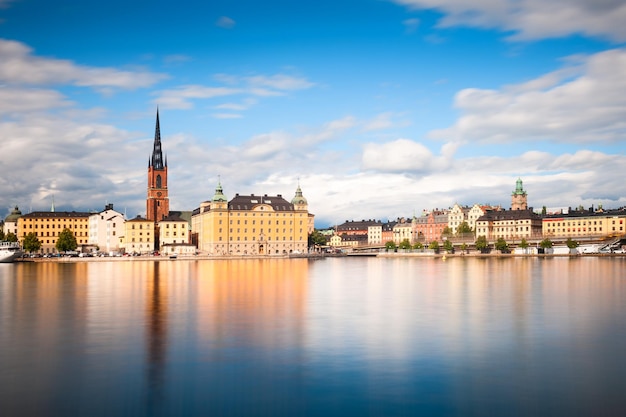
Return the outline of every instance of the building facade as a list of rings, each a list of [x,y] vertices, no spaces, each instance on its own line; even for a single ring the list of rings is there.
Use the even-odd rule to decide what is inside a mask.
[[[89,245],[94,247],[94,249],[105,252],[118,251],[120,248],[120,239],[123,235],[125,231],[124,227],[125,219],[123,214],[118,212],[113,209],[113,204],[107,204],[104,210],[98,213],[94,213],[89,216]]]
[[[212,200],[203,202],[194,212],[192,218],[193,241],[197,243],[199,250],[210,255],[279,255],[307,251],[308,232],[312,219],[308,209],[308,204],[299,186],[293,199],[289,202],[280,195],[273,196],[237,195],[229,202],[224,194],[222,186],[219,182]]]
[[[429,212],[424,212],[422,216],[414,219],[414,240],[424,243],[429,243],[435,241],[441,241],[442,235],[444,230],[448,225],[448,212],[445,210],[438,210],[436,209]]]
[[[189,237],[188,222],[176,215],[171,215],[158,222],[159,234],[158,232],[159,240],[159,246],[161,249],[164,245],[189,244]]]
[[[120,240],[120,247],[127,253],[147,254],[153,252],[155,247],[155,222],[138,216],[136,218],[129,220],[124,223],[124,234]]]
[[[524,210],[513,210],[489,211],[483,216],[478,219],[476,223],[476,236],[484,236],[490,241],[502,238],[506,240],[525,239],[538,239],[542,237],[542,218],[536,213],[529,209]]]
[[[599,211],[595,212],[591,210],[587,211],[570,211],[566,214],[557,214],[544,216],[542,224],[542,231],[544,236],[550,238],[598,238],[620,236],[626,234],[626,208],[621,210]]]
[[[33,232],[38,239],[42,244],[40,252],[46,254],[57,253],[56,246],[59,234],[65,229],[69,229],[75,237],[79,248],[89,245],[89,218],[92,213],[82,212],[53,211],[49,212],[32,212],[18,218],[18,238],[22,245],[27,233]]]

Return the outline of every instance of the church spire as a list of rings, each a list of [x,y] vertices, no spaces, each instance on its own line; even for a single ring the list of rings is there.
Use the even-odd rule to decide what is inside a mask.
[[[157,109],[156,120],[155,135],[154,139],[153,152],[151,158],[151,166],[156,170],[160,170],[164,169],[163,154],[162,155],[161,142],[160,131],[159,114],[158,107]]]

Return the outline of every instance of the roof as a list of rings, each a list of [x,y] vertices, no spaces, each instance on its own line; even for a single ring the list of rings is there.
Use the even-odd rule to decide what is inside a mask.
[[[542,217],[529,208],[525,210],[512,210],[492,211],[488,211],[482,216],[477,219],[477,222],[482,221],[491,221],[520,220],[525,219],[538,220]]]
[[[369,226],[373,226],[382,225],[380,221],[372,220],[362,220],[360,221],[347,221],[342,224],[337,226],[337,231],[349,231],[360,230],[367,231]]]
[[[542,216],[544,220],[549,220],[565,218],[570,218],[593,217],[600,218],[605,217],[624,216],[626,215],[626,211],[625,207],[620,209],[599,211],[591,211],[583,210],[569,211],[568,213],[550,214]]]
[[[21,217],[26,218],[85,218],[89,217],[92,213],[86,212],[82,212],[70,211],[72,212],[62,211],[64,212],[57,211],[53,212],[47,211],[45,212],[31,212]]]
[[[269,196],[266,194],[262,196],[248,195],[241,195],[237,194],[228,204],[228,208],[231,210],[251,210],[255,207],[262,204],[270,205],[274,211],[294,211],[294,205],[284,199],[280,194],[276,196]]]

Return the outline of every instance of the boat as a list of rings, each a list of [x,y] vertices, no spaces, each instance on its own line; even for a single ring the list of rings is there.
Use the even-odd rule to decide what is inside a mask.
[[[22,254],[22,252],[19,243],[15,242],[10,242],[2,241],[0,244],[0,263],[9,263],[14,261],[18,257]]]

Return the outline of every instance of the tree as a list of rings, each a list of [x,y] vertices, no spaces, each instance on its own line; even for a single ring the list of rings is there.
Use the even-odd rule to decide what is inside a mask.
[[[4,241],[5,239],[5,235],[4,231],[0,226],[0,241]],[[1,227],[1,223],[0,225]]]
[[[482,236],[478,236],[475,242],[476,249],[481,251],[481,252],[485,250],[488,246],[488,243],[486,237],[481,235]]]
[[[508,245],[504,238],[500,237],[501,238],[498,238],[494,246],[496,250],[500,250],[501,254],[502,253],[508,252]]]
[[[72,251],[76,249],[78,245],[76,239],[74,235],[70,230],[66,228],[59,235],[55,246],[58,252],[63,252]]]
[[[320,231],[316,230],[314,230],[308,237],[308,246],[324,246],[327,244],[327,240],[325,235],[323,235]]]
[[[462,252],[467,252],[468,250],[468,245],[466,243],[462,243],[460,249],[461,247]]]
[[[14,233],[10,232],[8,232],[5,237],[5,240],[9,242],[18,242],[18,238],[17,237]]]
[[[465,235],[473,233],[473,231],[472,229],[466,221],[463,221],[457,228],[457,235],[460,236],[465,236]]]
[[[411,244],[409,240],[410,239],[405,239],[398,245],[399,249],[411,249]]]
[[[414,249],[420,250],[423,249],[424,245],[420,242],[416,242],[413,246],[413,250]]]
[[[544,249],[552,248],[553,245],[551,240],[548,238],[544,238],[540,243],[540,247]]]
[[[41,242],[33,232],[29,232],[25,237],[23,242],[23,246],[24,250],[30,253],[39,251],[41,248]]]
[[[527,249],[529,247],[529,243],[527,242],[525,238],[522,238],[522,239],[519,245],[521,249]]]
[[[437,252],[439,251],[439,242],[435,240],[430,243],[428,248]]]
[[[451,236],[453,233],[451,228],[447,226],[443,228],[442,235],[443,236]]]
[[[569,249],[573,249],[579,246],[579,243],[570,238],[568,238],[566,242],[566,244]]]
[[[446,239],[443,244],[443,249],[450,253],[451,252],[453,252],[453,245],[451,241]]]
[[[397,248],[395,243],[393,241],[389,241],[385,243],[385,248],[388,250],[395,250]]]

